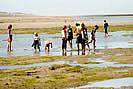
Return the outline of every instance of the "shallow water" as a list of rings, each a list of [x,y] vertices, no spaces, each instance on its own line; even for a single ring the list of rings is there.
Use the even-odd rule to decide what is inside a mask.
[[[103,81],[93,82],[89,82],[88,85],[82,86],[75,88],[68,88],[71,89],[78,89],[82,88],[95,87],[108,87],[119,88],[123,86],[133,86],[133,78],[131,77],[132,78],[128,77],[130,78],[124,78],[116,79],[112,79]]]
[[[62,42],[61,38],[57,38],[55,39],[50,37],[60,37],[60,36],[59,32],[58,34],[42,34],[38,35],[41,37],[41,52],[34,53],[34,49],[31,47],[33,39],[33,35],[31,34],[14,34],[13,37],[12,47],[13,51],[11,53],[7,53],[7,34],[0,34],[0,57],[13,56],[60,56],[62,55],[61,50],[61,40]],[[121,31],[117,32],[110,32],[109,35],[112,35],[107,38],[104,38],[104,33],[100,32],[97,32],[96,35],[96,48],[98,49],[115,48],[128,48],[133,47],[133,45],[129,42],[132,42],[133,37],[125,37],[121,35],[126,34],[128,34],[133,32],[133,31]],[[44,42],[45,40],[49,40],[49,41],[53,42],[53,47],[50,51],[49,53],[44,51]],[[73,39],[73,48],[76,49],[77,49],[76,44],[76,39]],[[73,50],[72,55],[78,55],[78,52]],[[68,51],[67,54],[67,56],[69,56],[71,55],[70,51]],[[67,45],[68,49],[69,50],[70,50],[69,45]],[[90,44],[91,49],[92,48],[92,44]],[[88,51],[86,51],[86,54],[88,54]],[[81,51],[80,54],[81,56]]]
[[[133,64],[115,64],[112,62],[107,62],[99,58],[95,58],[97,59],[93,59],[93,62],[103,62],[100,64],[75,64],[78,62],[76,61],[61,61],[51,62],[39,63],[35,64],[23,65],[18,65],[4,66],[0,66],[0,69],[11,69],[18,68],[31,67],[45,66],[47,66],[55,64],[64,64],[75,65],[90,67],[133,67]],[[94,61],[97,60],[99,61]]]
[[[7,34],[0,34],[0,57],[15,56],[60,56],[62,55],[61,50],[61,38],[54,39],[49,37],[53,37],[60,36],[60,34],[42,34],[38,35],[41,37],[41,52],[35,53],[34,52],[33,48],[31,47],[33,39],[33,35],[29,34],[21,34],[13,35],[13,41],[12,46],[13,50],[9,55],[7,52]],[[116,48],[129,48],[133,47],[133,44],[128,42],[132,42],[133,37],[125,37],[121,35],[126,34],[133,33],[133,31],[120,31],[118,32],[111,32],[109,33],[111,36],[107,38],[104,38],[104,33],[98,32],[96,34],[96,48],[99,49]],[[100,64],[75,64],[75,62],[73,61],[63,61],[51,62],[34,64],[24,65],[3,66],[0,66],[0,69],[11,69],[18,68],[31,67],[46,66],[56,64],[62,64],[77,65],[91,67],[110,67],[108,66],[117,67],[133,67],[133,64],[115,64],[112,62],[107,62],[101,59],[102,58],[98,58],[96,59],[88,59],[90,62],[90,60],[96,62],[103,62]],[[117,88],[121,86],[133,86],[133,78],[125,78],[121,79],[115,79],[102,81],[98,82],[94,82],[88,83],[89,84],[84,86],[78,87],[78,88],[95,87],[113,87]],[[53,42],[53,47],[50,51],[49,53],[44,51],[44,40],[48,40]],[[76,49],[76,41],[74,38],[73,43],[73,48]],[[78,55],[77,51],[74,51],[73,50],[72,55]],[[71,54],[69,51],[67,54],[68,56],[71,55]],[[88,51],[86,51],[86,54],[88,54]],[[69,47],[68,45],[68,50],[70,50]],[[92,44],[90,46],[92,49]],[[126,71],[128,70],[124,70],[125,72]],[[80,54],[81,56],[81,51]],[[123,70],[119,70],[122,71],[123,71]],[[93,53],[92,51],[91,53]],[[71,89],[73,89],[72,87]]]
[[[8,69],[21,68],[34,67],[42,66],[46,66],[56,64],[65,64],[65,62],[63,61],[59,61],[55,62],[51,62],[43,63],[34,64],[24,65],[20,65],[6,66],[0,66],[0,69]]]
[[[82,22],[95,21],[104,21],[105,19],[109,21],[128,21],[133,20],[133,17],[129,17],[125,16],[127,17],[119,16],[111,17],[107,16],[103,16],[105,17],[77,17],[72,19],[82,19],[80,20],[84,19],[88,21],[73,21],[76,22]]]

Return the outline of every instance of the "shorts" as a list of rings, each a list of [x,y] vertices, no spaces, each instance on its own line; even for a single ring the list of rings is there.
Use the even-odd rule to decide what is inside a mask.
[[[12,35],[9,35],[8,40],[8,42],[12,42]]]
[[[82,35],[81,34],[77,34],[77,38],[76,43],[82,43]]]
[[[35,50],[37,46],[38,50],[40,47],[39,41],[38,40],[34,40],[34,43],[33,44]]]
[[[105,33],[108,33],[107,28],[104,28]]]
[[[67,47],[67,39],[66,41],[63,37],[62,40],[62,49],[66,49]]]
[[[67,40],[72,40],[73,38],[73,36],[68,36]]]

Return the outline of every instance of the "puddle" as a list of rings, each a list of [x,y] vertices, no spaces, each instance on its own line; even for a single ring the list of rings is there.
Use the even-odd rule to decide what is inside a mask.
[[[71,89],[78,89],[83,88],[96,87],[103,87],[107,88],[111,87],[115,88],[119,88],[123,86],[133,86],[133,78],[131,77],[127,78],[123,78],[117,79],[112,79],[103,81],[93,82],[89,82],[88,85],[82,86],[75,88],[68,88]]]
[[[83,66],[90,67],[133,67],[133,64],[115,64],[111,62],[104,62],[100,64],[74,64],[77,62],[75,61],[55,61],[57,62],[53,62],[41,63],[34,64],[24,65],[19,65],[5,66],[0,66],[0,69],[9,69],[18,68],[31,67],[45,66],[56,64],[64,64],[75,65]],[[95,62],[96,62],[96,61],[95,60]]]
[[[104,60],[102,59],[104,58],[88,58],[88,61],[91,62],[100,62],[100,64],[77,64],[77,61],[76,60],[64,61],[59,61],[51,62],[39,63],[35,64],[23,65],[18,65],[4,66],[0,66],[0,69],[9,69],[18,68],[31,67],[46,66],[52,65],[55,64],[63,64],[76,65],[90,67],[133,67],[133,64],[114,64],[117,62],[108,62]],[[123,72],[124,70],[120,70],[118,71]],[[125,73],[127,71],[129,70],[125,70]]]
[[[47,66],[55,64],[65,64],[65,62],[63,61],[59,61],[55,62],[51,62],[43,63],[34,64],[24,65],[20,65],[6,66],[0,66],[0,69],[8,69],[21,68],[34,67],[43,66]]]
[[[95,62],[102,62],[100,63],[104,65],[111,64],[109,65],[114,64],[117,62],[108,62],[104,60],[102,59],[104,58],[88,58],[88,61]]]
[[[62,56],[61,49],[61,40],[62,42],[61,38],[59,38],[55,39],[50,37],[56,37],[60,36],[59,32],[58,34],[42,34],[38,35],[41,37],[41,51],[42,52],[35,54],[33,48],[31,47],[33,39],[33,35],[31,34],[14,34],[13,37],[12,48],[13,50],[11,54],[8,54],[7,51],[7,42],[8,44],[7,40],[8,35],[6,34],[0,34],[0,57],[15,56],[37,56],[35,55],[42,56]],[[132,42],[133,37],[123,37],[122,34],[125,34],[133,32],[133,31],[121,31],[117,32],[109,32],[109,35],[113,35],[107,38],[104,38],[104,33],[101,32],[97,32],[96,35],[96,49],[100,49],[113,48],[129,48],[133,47],[133,45],[129,45],[131,44],[128,42]],[[53,47],[50,51],[49,53],[44,51],[44,40],[48,40],[52,42],[53,42]],[[77,51],[73,51],[71,54],[69,50],[67,53],[67,56],[74,55],[78,55],[78,53]],[[76,40],[77,39],[73,39],[73,49],[77,49]],[[68,46],[67,44],[67,49],[70,50],[68,42],[67,41]],[[92,48],[92,44],[90,44],[90,48]],[[86,54],[88,54],[88,51],[86,51]],[[80,50],[80,54],[81,56],[81,52]],[[124,45],[121,45],[122,44]]]
[[[133,64],[106,64],[103,63],[99,64],[69,64],[72,65],[77,65],[89,67],[133,67]]]
[[[112,71],[115,72],[128,72],[128,70],[114,70],[116,71]]]

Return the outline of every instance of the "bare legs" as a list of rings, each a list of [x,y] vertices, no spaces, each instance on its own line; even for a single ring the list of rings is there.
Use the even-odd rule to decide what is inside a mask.
[[[85,55],[85,43],[82,43],[82,55]]]
[[[79,43],[77,43],[78,53],[79,56]]]
[[[8,52],[11,52],[11,42],[8,42],[8,50],[7,48]]]
[[[82,46],[82,55],[85,55],[85,44],[81,44]],[[79,51],[80,51],[79,47],[79,43],[77,43],[78,52],[78,56],[80,54]]]
[[[90,40],[92,41],[88,42],[89,44],[93,42],[93,46],[94,52],[96,47],[95,44],[96,40]]]
[[[87,45],[90,52],[90,48],[89,43],[87,40],[85,46]]]
[[[66,56],[67,54],[66,53],[66,49],[62,49],[62,56]]]
[[[72,50],[72,40],[69,40],[70,49]]]

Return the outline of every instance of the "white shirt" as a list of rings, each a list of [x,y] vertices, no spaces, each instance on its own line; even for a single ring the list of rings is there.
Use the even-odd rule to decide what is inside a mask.
[[[34,40],[40,40],[40,37],[39,36],[35,36],[34,34]]]
[[[61,32],[61,36],[63,37],[67,37],[64,35],[66,35],[63,29]]]

